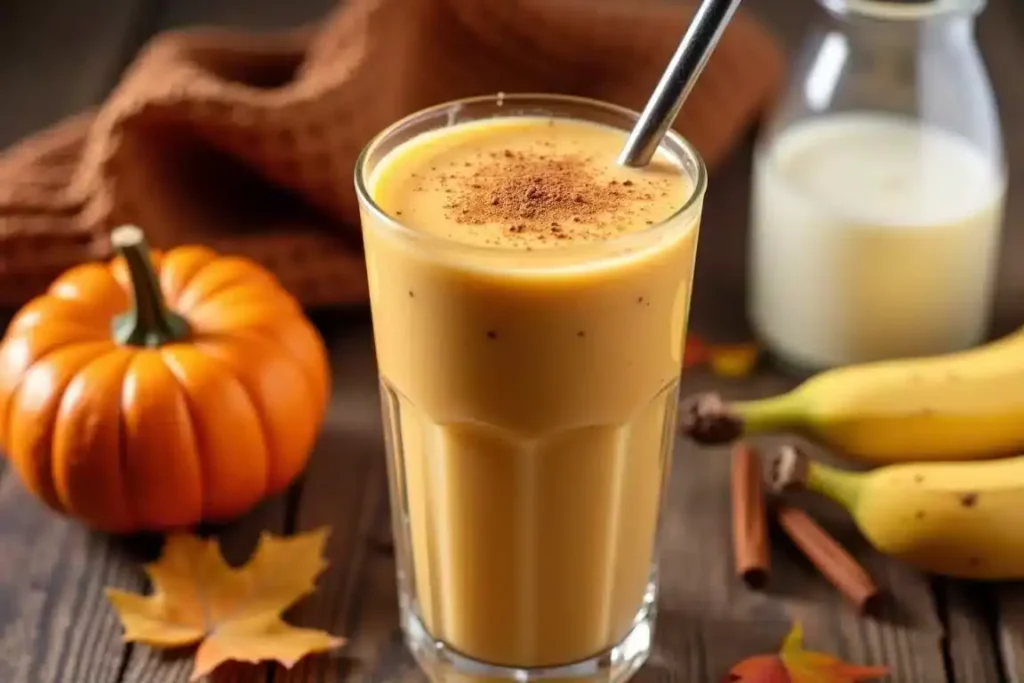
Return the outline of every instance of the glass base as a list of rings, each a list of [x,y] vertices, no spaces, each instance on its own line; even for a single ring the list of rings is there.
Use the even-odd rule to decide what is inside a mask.
[[[620,683],[630,679],[647,660],[651,652],[656,618],[656,587],[652,583],[630,631],[618,644],[587,659],[559,666],[531,668],[508,667],[475,660],[460,653],[430,635],[407,600],[400,600],[401,622],[406,644],[421,667],[433,683],[474,683],[508,681],[526,683],[530,681]]]

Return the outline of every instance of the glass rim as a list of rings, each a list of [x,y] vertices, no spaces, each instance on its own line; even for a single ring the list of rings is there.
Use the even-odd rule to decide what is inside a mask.
[[[382,144],[407,125],[439,113],[455,111],[464,106],[489,103],[501,106],[558,104],[588,107],[635,121],[641,115],[634,110],[597,99],[570,95],[539,93],[498,93],[489,95],[474,96],[452,100],[418,110],[396,121],[375,135],[364,147],[357,158],[354,170],[356,192],[359,200],[389,232],[402,238],[464,253],[492,256],[506,255],[523,251],[514,247],[473,244],[442,236],[412,229],[383,209],[373,198],[367,185],[368,175],[366,167],[371,154]],[[700,206],[706,190],[707,180],[707,169],[702,157],[692,144],[674,130],[669,130],[665,137],[687,154],[695,165],[692,191],[681,207],[665,218],[641,230],[626,233],[603,241],[557,246],[531,251],[529,261],[536,262],[547,256],[560,258],[599,253],[613,253],[654,240],[671,231],[677,222]],[[665,146],[664,140],[659,149]]]
[[[819,0],[828,11],[838,16],[857,16],[871,19],[897,21],[908,21],[929,19],[952,15],[976,14],[984,8],[986,0],[919,0],[915,1],[899,0]]]

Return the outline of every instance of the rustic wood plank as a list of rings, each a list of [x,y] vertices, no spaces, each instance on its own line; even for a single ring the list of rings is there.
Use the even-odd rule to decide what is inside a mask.
[[[990,682],[997,683],[1005,680],[997,646],[997,633],[994,622],[998,608],[995,602],[995,592],[992,587],[947,579],[936,579],[937,592],[940,597],[939,608],[947,624],[946,641],[950,679],[958,683]]]
[[[395,557],[392,542],[390,509],[386,497],[382,498],[375,516],[375,523],[367,539],[367,549],[359,580],[359,600],[353,607],[352,621],[357,624],[352,630],[346,652],[352,663],[347,680],[351,683],[373,683],[381,680],[390,683],[421,683],[427,680],[404,643],[398,622],[397,588],[395,573]]]
[[[105,0],[101,13],[91,0],[35,0],[31,2],[5,2],[0,13],[0,42],[3,46],[5,58],[0,61],[0,89],[4,94],[4,105],[0,109],[0,148],[59,119],[96,104],[107,92],[119,74],[127,55],[134,51],[138,40],[137,30],[145,18],[150,3],[137,0]]]
[[[94,534],[46,509],[28,494],[11,470],[0,482],[0,604],[0,679],[8,683],[36,683],[40,681],[115,681],[122,665],[124,649],[120,641],[121,630],[112,611],[104,603],[103,588],[110,585],[137,591],[141,583],[131,568],[130,554],[124,545],[99,534]]]
[[[305,490],[296,514],[296,528],[307,529],[329,524],[331,531],[326,552],[332,564],[319,583],[316,598],[299,605],[293,613],[295,623],[349,637],[364,624],[357,618],[359,603],[364,599],[363,566],[371,549],[379,512],[386,499],[385,457],[381,428],[376,369],[369,323],[364,319],[359,321],[352,320],[332,351],[335,374],[334,398],[318,454],[307,472]],[[331,683],[348,679],[352,661],[352,654],[347,651],[338,656],[310,658],[301,662],[291,671],[280,670],[275,674],[274,683]]]
[[[998,647],[1002,657],[1003,669],[1007,680],[1013,683],[1021,683],[1024,679],[1024,585],[1016,583],[996,587],[996,600],[998,612]]]

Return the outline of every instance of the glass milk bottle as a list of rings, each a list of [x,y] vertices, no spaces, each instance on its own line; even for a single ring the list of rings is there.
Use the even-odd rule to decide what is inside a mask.
[[[991,85],[974,37],[974,21],[985,0],[821,0],[827,19],[807,42],[791,73],[789,86],[758,140],[755,163],[749,279],[751,318],[761,340],[781,363],[805,371],[874,360],[949,352],[979,344],[987,335],[1000,237],[1006,181],[999,123]]]

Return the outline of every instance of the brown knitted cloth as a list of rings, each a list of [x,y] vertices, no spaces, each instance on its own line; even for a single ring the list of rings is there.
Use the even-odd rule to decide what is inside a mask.
[[[352,175],[357,152],[377,131],[404,115],[445,100],[500,91],[554,92],[589,96],[640,109],[692,16],[692,7],[633,0],[349,0],[317,28],[260,36],[209,28],[160,34],[143,50],[108,100],[97,111],[79,115],[10,149],[0,157],[0,306],[17,306],[46,287],[59,272],[81,261],[109,255],[108,230],[127,221],[141,225],[157,248],[195,241],[253,258],[271,268],[307,306],[360,302],[366,294]],[[741,12],[729,26],[677,125],[713,167],[775,92],[781,73],[781,52],[759,26]]]

